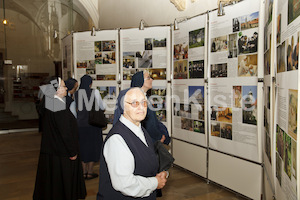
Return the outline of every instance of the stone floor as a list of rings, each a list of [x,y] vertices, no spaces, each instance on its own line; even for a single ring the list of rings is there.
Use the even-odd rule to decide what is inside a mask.
[[[16,133],[0,135],[0,200],[31,200],[34,186],[39,150],[41,135],[36,132],[24,132],[22,133]],[[163,190],[163,197],[157,199],[159,200],[239,200],[246,199],[214,184],[207,184],[206,180],[176,166],[170,169],[170,175],[167,184]],[[96,195],[98,188],[98,179],[94,179],[86,181],[87,195],[86,200],[95,200]],[[96,165],[95,172],[99,171],[99,165]]]

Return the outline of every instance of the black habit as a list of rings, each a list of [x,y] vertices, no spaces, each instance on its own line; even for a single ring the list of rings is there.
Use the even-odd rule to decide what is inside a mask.
[[[39,159],[34,192],[33,197],[34,200],[69,200],[84,199],[86,195],[86,191],[82,168],[79,153],[78,130],[76,119],[68,108],[54,112],[45,108],[43,118],[43,129]],[[54,99],[54,104],[65,104],[58,99]],[[78,156],[76,160],[70,160],[70,158],[76,155]]]

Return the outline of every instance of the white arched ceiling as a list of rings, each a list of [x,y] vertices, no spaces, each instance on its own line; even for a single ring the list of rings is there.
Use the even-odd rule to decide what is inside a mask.
[[[61,7],[60,4],[64,5],[66,7],[72,8],[75,12],[81,16],[88,22],[92,21],[93,24],[97,27],[98,27],[99,21],[98,0],[75,0],[71,1],[61,0],[12,0],[8,1],[6,0],[5,9],[10,9],[22,14],[32,21],[32,22],[36,24],[38,28],[42,29],[41,24],[39,24],[40,21],[45,20],[49,20],[48,18],[44,19],[44,15],[46,14],[44,8],[51,4]],[[0,4],[0,8],[2,8],[2,4]],[[73,1],[73,6],[72,4]]]
[[[97,0],[73,0],[74,8],[72,9],[76,10],[80,10],[84,15],[84,18],[88,19],[90,18],[95,26],[97,28],[98,28],[99,20],[99,14],[98,5],[99,1]]]
[[[169,0],[99,0],[99,29],[126,28],[134,27],[137,28],[141,19],[142,19],[147,23],[145,24],[150,26],[159,25],[168,25],[173,23],[175,18],[188,17],[192,17],[199,14],[206,12],[208,10],[216,9],[218,6],[217,4],[218,0],[185,0],[186,5],[184,6],[186,7],[183,11],[179,11],[173,3]]]

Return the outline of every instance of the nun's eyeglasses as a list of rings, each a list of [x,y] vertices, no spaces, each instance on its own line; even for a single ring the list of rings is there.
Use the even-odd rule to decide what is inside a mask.
[[[135,108],[140,106],[141,104],[143,107],[147,107],[147,102],[148,104],[147,100],[141,100],[143,101],[138,102],[140,101],[127,102],[127,101],[125,102],[131,105],[131,106]]]

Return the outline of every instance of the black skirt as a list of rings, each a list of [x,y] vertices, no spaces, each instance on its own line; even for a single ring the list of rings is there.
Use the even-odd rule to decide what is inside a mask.
[[[81,159],[84,163],[91,162],[98,162],[99,160],[103,142],[102,129],[97,127],[91,126],[89,127],[79,127],[78,129],[79,135],[79,139],[80,155]]]
[[[61,157],[53,155],[47,154],[40,154],[37,172],[35,187],[33,196],[33,200],[71,200],[84,199],[86,196],[86,189],[83,174],[81,162],[79,156],[76,160],[72,161],[67,157]]]

